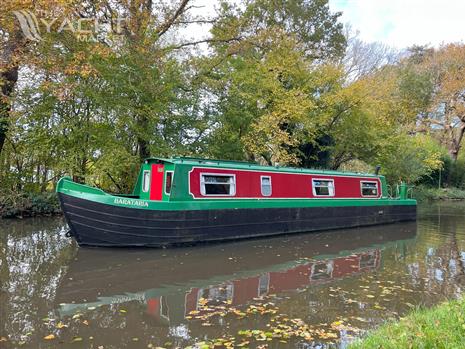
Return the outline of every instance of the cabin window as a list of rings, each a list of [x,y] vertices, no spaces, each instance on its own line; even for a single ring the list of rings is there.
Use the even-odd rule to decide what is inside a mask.
[[[234,196],[236,191],[235,175],[211,174],[201,174],[201,195],[212,196],[218,195],[225,196]]]
[[[165,187],[165,194],[169,195],[171,191],[172,181],[173,177],[173,173],[172,171],[168,171],[166,172]]]
[[[331,197],[335,195],[334,180],[312,179],[313,187],[313,192],[314,196],[331,196]]]
[[[272,193],[271,178],[270,176],[261,176],[261,192],[262,196],[271,196]]]
[[[150,170],[149,172],[148,170],[143,172],[142,190],[144,192],[148,192],[150,183]]]
[[[360,268],[372,268],[376,267],[377,258],[376,256],[376,252],[373,251],[366,254],[361,255],[360,260]]]
[[[378,195],[378,183],[376,182],[361,182],[361,188],[362,196],[367,197],[377,197]]]
[[[332,277],[333,269],[333,263],[334,262],[331,261],[327,262],[323,262],[315,264],[312,267],[310,278],[312,280],[318,280],[329,279]]]
[[[265,273],[265,274],[260,275],[259,280],[258,292],[258,296],[261,296],[269,292],[269,285],[270,277],[269,273]]]

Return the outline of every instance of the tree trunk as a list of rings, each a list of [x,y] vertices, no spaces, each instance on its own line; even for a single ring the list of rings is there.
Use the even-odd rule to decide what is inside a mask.
[[[1,155],[9,126],[9,120],[11,109],[11,103],[10,98],[18,80],[19,63],[17,58],[18,54],[18,50],[22,44],[23,37],[21,32],[18,27],[10,36],[7,42],[1,47],[0,58],[0,85],[1,89],[0,102],[0,155]]]
[[[140,161],[142,164],[145,159],[150,157],[149,141],[147,140],[147,136],[150,136],[150,133],[146,133],[149,128],[149,122],[148,118],[144,115],[140,116],[140,115],[136,117],[137,123],[137,142]]]
[[[462,123],[458,130],[457,130],[450,128],[449,132],[450,134],[450,143],[448,148],[450,156],[454,162],[457,161],[461,147],[462,140],[464,136],[465,132],[465,123]]]
[[[0,154],[2,153],[3,147],[5,142],[6,136],[9,126],[9,119],[11,108],[11,104],[9,99],[13,91],[18,79],[18,66],[14,66],[0,73],[0,81],[2,93],[0,97]]]
[[[147,141],[144,139],[140,137],[138,137],[137,140],[138,145],[140,162],[144,162],[145,159],[150,157],[149,145]]]

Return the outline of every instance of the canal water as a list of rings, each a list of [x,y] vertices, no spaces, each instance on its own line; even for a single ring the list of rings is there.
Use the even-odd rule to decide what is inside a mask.
[[[80,248],[66,236],[66,226],[61,217],[0,221],[0,348],[165,348],[206,347],[295,348],[343,348],[354,339],[390,319],[398,319],[417,306],[430,306],[460,295],[465,284],[465,203],[451,202],[420,207],[418,222],[366,228],[306,234],[168,249],[100,249]]]

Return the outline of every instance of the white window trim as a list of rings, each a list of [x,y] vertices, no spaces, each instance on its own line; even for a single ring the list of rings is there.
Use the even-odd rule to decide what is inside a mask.
[[[361,180],[360,183],[360,192],[362,197],[366,197],[377,198],[379,197],[380,190],[379,189],[379,185],[377,181]],[[363,195],[363,184],[366,183],[372,183],[376,184],[377,194],[375,195]]]
[[[172,171],[165,171],[164,186],[164,191],[165,195],[170,196],[170,194],[172,190],[173,183],[174,179],[174,171],[170,170]],[[171,185],[170,193],[167,192],[166,191],[166,183],[168,175],[168,173],[171,173]]]
[[[268,197],[272,196],[273,189],[272,186],[272,180],[271,176],[260,176],[260,183],[261,195],[265,197]],[[270,193],[269,195],[265,195],[263,192],[263,180],[264,178],[268,178],[269,180],[270,189]]]
[[[231,197],[236,195],[236,175],[234,174],[222,173],[202,173],[201,171],[200,176],[200,191],[202,196],[213,197],[222,197],[229,196]],[[228,194],[206,194],[205,186],[205,182],[203,180],[203,176],[208,176],[229,177],[233,177],[233,182],[229,184],[232,186],[232,192]],[[221,184],[228,184],[226,183],[218,183]]]
[[[323,274],[328,275],[329,278],[332,278],[334,270],[334,261],[332,260],[329,261],[325,262],[317,262],[312,265],[311,270],[309,277],[309,280],[312,281],[316,281],[320,280],[316,274],[315,276],[315,268],[320,265],[325,265],[326,267],[326,272]]]
[[[142,186],[142,192],[146,193],[147,192],[148,192],[150,188],[151,172],[150,170],[145,170],[143,171]],[[147,190],[145,190],[146,178],[146,173],[148,173],[148,179]]]
[[[335,193],[336,191],[334,179],[328,178],[312,178],[312,190],[313,196],[318,197],[335,197]],[[315,181],[321,181],[332,182],[333,193],[330,192],[330,195],[319,195],[316,193],[315,186]]]
[[[257,288],[257,292],[258,296],[266,295],[270,290],[270,274],[268,273],[266,273],[259,276],[259,280]],[[261,287],[261,282],[265,277],[266,279],[266,289],[264,292],[260,292],[261,290],[260,285]]]

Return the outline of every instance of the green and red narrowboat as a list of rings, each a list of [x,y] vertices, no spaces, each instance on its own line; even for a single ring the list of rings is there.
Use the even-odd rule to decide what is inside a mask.
[[[224,161],[181,157],[172,159],[150,158],[143,163],[133,193],[129,195],[114,195],[106,193],[99,189],[76,183],[66,177],[58,181],[57,190],[63,211],[70,229],[70,233],[80,245],[101,246],[163,246],[188,243],[225,240],[373,225],[416,220],[416,200],[408,199],[406,185],[401,185],[398,196],[394,198],[389,195],[385,178],[380,175],[266,166],[236,161]]]

